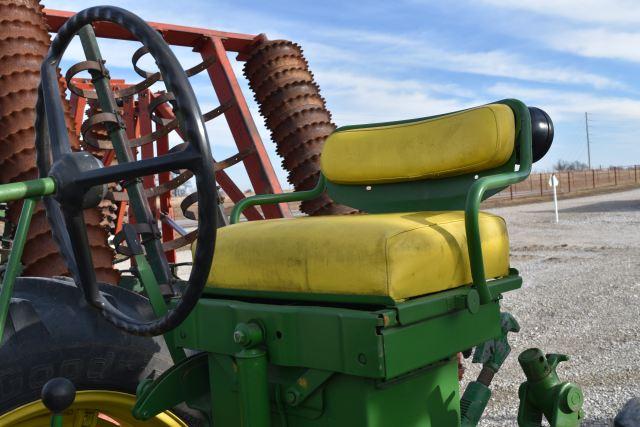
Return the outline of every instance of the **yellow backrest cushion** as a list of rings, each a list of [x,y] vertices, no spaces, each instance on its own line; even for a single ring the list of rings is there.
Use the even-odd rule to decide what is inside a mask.
[[[329,181],[340,184],[356,184],[387,183],[446,177],[481,171],[497,167],[507,162],[513,152],[515,136],[515,122],[513,112],[506,104],[491,104],[439,117],[408,123],[403,123],[337,131],[327,139],[321,159],[323,173]]]

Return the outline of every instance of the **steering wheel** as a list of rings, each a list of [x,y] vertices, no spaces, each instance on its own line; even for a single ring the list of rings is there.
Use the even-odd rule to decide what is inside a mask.
[[[135,335],[152,336],[163,334],[178,326],[194,308],[206,284],[215,250],[217,196],[213,161],[201,111],[187,76],[174,54],[161,36],[142,19],[124,9],[108,6],[99,6],[86,9],[71,17],[59,30],[41,67],[41,81],[38,94],[36,128],[37,163],[40,175],[52,177],[56,183],[56,194],[45,199],[45,207],[54,237],[74,278],[81,288],[88,303],[100,310],[105,319],[117,327]],[[198,193],[198,210],[199,216],[198,239],[188,284],[176,306],[164,315],[152,321],[145,321],[129,317],[108,301],[99,291],[88,241],[83,209],[97,205],[104,195],[107,183],[137,180],[143,176],[180,169],[190,170],[194,174]],[[97,21],[107,21],[123,27],[142,43],[155,60],[167,88],[174,96],[174,111],[186,143],[184,149],[154,158],[117,164],[105,168],[98,159],[86,152],[72,152],[67,132],[59,88],[57,68],[66,49],[73,38],[83,27]],[[147,205],[148,221],[153,220]],[[135,218],[140,223],[146,219]],[[154,238],[159,245],[158,235]]]

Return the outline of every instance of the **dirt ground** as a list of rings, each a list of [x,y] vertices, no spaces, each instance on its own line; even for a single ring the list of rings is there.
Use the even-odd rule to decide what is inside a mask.
[[[493,383],[493,397],[481,426],[515,426],[518,403],[517,389],[524,377],[517,362],[517,355],[528,347],[538,347],[549,353],[564,353],[571,356],[571,360],[561,364],[558,371],[561,379],[579,383],[585,394],[585,426],[610,426],[614,416],[627,400],[640,394],[640,189],[559,201],[559,224],[555,223],[552,202],[489,209],[506,219],[510,233],[512,266],[520,270],[525,282],[522,289],[506,294],[502,307],[514,315],[521,325],[521,332],[512,337],[513,352]],[[473,379],[478,370],[474,367],[467,370],[466,379]]]
[[[515,426],[518,407],[518,386],[525,379],[517,362],[517,355],[526,348],[537,347],[548,353],[564,353],[571,356],[571,361],[560,364],[558,371],[561,378],[581,385],[585,394],[585,426],[610,426],[614,416],[627,400],[640,394],[640,189],[560,201],[560,223],[555,223],[552,202],[488,209],[506,219],[510,233],[512,266],[520,270],[524,283],[522,289],[506,294],[502,307],[513,314],[521,325],[521,332],[512,336],[512,353],[492,385],[493,395],[481,426]],[[468,361],[465,382],[475,378],[479,370]],[[189,259],[189,252],[180,252],[181,258]]]

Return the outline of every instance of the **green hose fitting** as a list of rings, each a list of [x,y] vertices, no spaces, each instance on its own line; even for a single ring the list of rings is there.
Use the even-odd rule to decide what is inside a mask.
[[[584,414],[582,410],[582,405],[584,400],[582,390],[576,385],[569,382],[560,382],[556,370],[558,363],[569,360],[568,356],[560,354],[544,354],[540,349],[532,348],[521,353],[518,360],[528,381],[521,384],[519,391],[520,403],[518,415],[518,424],[522,427],[540,426],[544,415],[551,427],[570,427],[579,426]]]
[[[492,393],[489,387],[493,379],[494,375],[498,372],[511,351],[508,339],[510,333],[519,332],[520,327],[514,316],[504,311],[501,315],[501,335],[476,347],[473,359],[473,363],[482,363],[483,367],[476,381],[470,382],[467,386],[461,399],[461,427],[473,427],[477,426],[488,403]]]
[[[461,400],[461,427],[473,427],[477,426],[484,411],[491,397],[491,391],[488,386],[478,381],[473,381],[468,384]]]

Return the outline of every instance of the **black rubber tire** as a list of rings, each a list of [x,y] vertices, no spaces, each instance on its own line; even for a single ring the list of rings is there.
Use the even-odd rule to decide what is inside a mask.
[[[172,365],[172,361],[161,337],[141,337],[130,335],[115,328],[102,317],[99,312],[87,304],[80,289],[69,279],[19,278],[16,282],[4,336],[0,349],[0,415],[19,406],[39,399],[42,387],[51,378],[64,377],[72,381],[78,390],[109,390],[135,394],[139,381],[150,376],[157,376]],[[144,297],[118,287],[101,285],[101,290],[110,301],[126,314],[143,318],[154,318],[148,302]],[[191,426],[201,425],[196,420],[181,407],[176,412]]]
[[[614,427],[636,427],[640,425],[640,398],[636,397],[629,400],[620,411],[617,415],[614,420]]]

